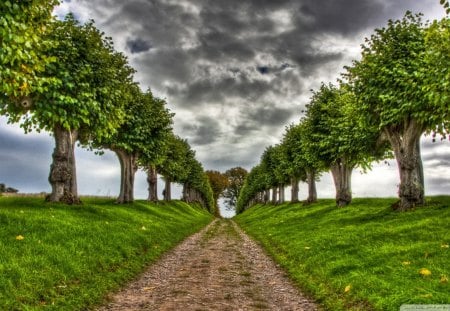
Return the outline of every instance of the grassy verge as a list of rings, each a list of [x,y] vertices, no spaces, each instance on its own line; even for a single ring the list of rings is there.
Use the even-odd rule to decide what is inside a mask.
[[[293,280],[304,290],[316,298],[328,310],[387,310],[398,311],[401,304],[450,304],[450,197],[434,197],[429,199],[427,207],[404,213],[393,212],[389,207],[396,199],[357,199],[347,208],[338,209],[332,200],[323,200],[311,206],[302,206],[298,204],[287,204],[276,206],[256,206],[235,218],[239,225],[248,233],[263,244],[266,249],[288,272]]]
[[[82,206],[72,206],[44,203],[41,198],[26,198],[0,197],[0,310],[79,310],[89,308],[102,302],[108,292],[117,289],[140,272],[150,263],[187,236],[197,231],[211,221],[212,216],[203,210],[189,206],[181,202],[154,205],[144,202],[121,206],[108,199],[85,199]]]

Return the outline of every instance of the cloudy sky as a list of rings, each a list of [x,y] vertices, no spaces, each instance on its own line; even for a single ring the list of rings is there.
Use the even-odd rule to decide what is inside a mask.
[[[114,40],[116,49],[124,52],[137,72],[136,77],[143,89],[150,87],[156,95],[167,99],[170,108],[175,114],[175,132],[189,141],[206,169],[225,170],[236,165],[249,169],[257,163],[265,147],[279,142],[286,125],[298,121],[311,93],[322,82],[334,82],[342,71],[342,67],[358,57],[361,43],[377,27],[384,26],[388,19],[400,19],[407,10],[424,13],[427,20],[445,16],[438,0],[256,0],[97,0],[66,0],[54,12],[60,17],[70,11],[81,21],[94,19],[98,27]],[[47,179],[53,141],[47,134],[24,135],[17,126],[7,124],[5,118],[0,118],[0,181],[26,192],[49,191]],[[118,162],[113,153],[100,157],[83,150],[77,150],[79,185],[81,194],[118,194]],[[432,144],[430,138],[424,138],[422,143],[428,194],[445,193],[449,188],[449,143]],[[354,173],[354,192],[356,196],[381,196],[396,195],[397,173],[394,161],[389,164],[376,165],[372,173],[362,176],[359,172]],[[334,196],[330,176],[325,175],[319,186],[319,196]],[[136,197],[146,197],[146,187],[143,173],[138,173]]]

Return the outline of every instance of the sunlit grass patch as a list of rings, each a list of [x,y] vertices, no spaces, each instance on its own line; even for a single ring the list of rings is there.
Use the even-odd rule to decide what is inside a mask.
[[[202,209],[189,206],[181,202],[162,203],[156,205],[141,201],[127,205],[118,205],[108,199],[84,199],[84,204],[80,206],[72,206],[44,203],[42,198],[27,198],[1,197],[0,205],[0,309],[5,310],[45,309],[54,310],[78,310],[85,309],[101,302],[109,291],[116,289],[140,272],[163,253],[189,235],[197,231],[209,222],[212,216]]]
[[[448,281],[450,270],[450,249],[446,246],[450,241],[450,197],[433,197],[428,200],[428,205],[410,212],[402,213],[392,211],[390,206],[396,199],[357,199],[347,208],[336,208],[333,200],[322,200],[317,204],[306,206],[299,204],[287,204],[276,206],[257,206],[236,217],[236,221],[250,234],[262,243],[267,250],[289,273],[293,280],[322,303],[330,310],[399,310],[400,304],[450,304],[450,287]]]

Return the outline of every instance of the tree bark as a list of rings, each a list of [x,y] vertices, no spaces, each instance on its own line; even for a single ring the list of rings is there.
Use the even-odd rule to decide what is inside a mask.
[[[402,211],[406,211],[425,203],[424,192],[424,181],[423,166],[420,151],[420,137],[423,132],[423,128],[413,120],[411,120],[405,124],[403,133],[401,133],[395,129],[386,128],[385,130],[394,152],[398,164],[400,179],[399,194],[400,202],[393,207],[396,209]]]
[[[292,203],[296,203],[299,202],[299,182],[297,178],[295,177],[291,177],[291,201]]]
[[[48,179],[53,191],[47,198],[48,201],[53,202],[60,202],[68,204],[81,204],[77,191],[76,163],[75,162],[75,144],[78,138],[78,132],[75,130],[68,130],[60,126],[56,126],[54,130],[55,146],[52,157],[53,161],[50,167],[50,173]]]
[[[184,183],[183,186],[182,194],[183,200],[184,201],[187,203],[192,203],[194,200],[194,194],[193,190],[189,185],[188,183]]]
[[[280,184],[279,187],[279,197],[278,202],[279,204],[283,204],[285,201],[285,189],[284,184]]]
[[[171,182],[170,178],[166,177],[165,180],[164,198],[165,201],[171,201]]]
[[[338,159],[335,164],[331,165],[331,171],[333,178],[336,190],[336,203],[338,207],[342,207],[346,206],[350,204],[352,199],[351,186],[351,177],[353,166],[348,164],[344,159]]]
[[[270,198],[270,189],[266,189],[264,192],[264,204],[267,204],[269,202]]]
[[[316,183],[315,178],[316,178],[314,170],[311,169],[306,171],[307,176],[308,190],[308,197],[306,201],[308,204],[317,202],[317,194]]]
[[[147,170],[147,181],[149,186],[148,189],[149,192],[148,197],[148,201],[154,202],[158,202],[157,183],[157,172],[156,167],[152,166],[149,166]]]
[[[117,199],[117,203],[121,204],[130,203],[134,202],[134,181],[135,173],[137,170],[136,160],[137,162],[137,156],[129,153],[121,149],[115,149],[113,150],[119,158],[121,168],[121,172],[120,193]]]
[[[272,190],[272,204],[276,204],[277,202],[277,189],[278,191],[277,187],[273,187]]]

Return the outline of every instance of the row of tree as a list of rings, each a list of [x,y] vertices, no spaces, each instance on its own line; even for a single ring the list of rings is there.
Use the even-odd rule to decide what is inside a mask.
[[[162,174],[166,182],[165,199],[171,200],[170,182],[183,183],[183,198],[189,202],[199,202],[213,212],[215,208],[211,187],[202,166],[195,158],[195,153],[186,141],[174,135],[172,131],[173,115],[166,107],[166,102],[154,96],[150,90],[143,92],[134,80],[134,70],[124,55],[114,50],[112,40],[96,28],[93,21],[81,25],[70,13],[63,21],[56,20],[51,14],[58,1],[46,0],[14,1],[9,0],[0,2],[0,113],[8,118],[8,122],[19,122],[26,133],[34,129],[38,131],[44,130],[53,133],[55,144],[49,178],[52,190],[47,200],[54,202],[79,203],[74,149],[76,144],[91,149],[99,150],[110,149],[118,155],[121,168],[121,185],[118,203],[133,202],[134,174],[139,167],[147,169],[149,185],[149,200],[158,201],[156,187],[157,173]]]
[[[206,171],[213,193],[214,200],[217,207],[219,198],[223,197],[224,199],[225,207],[230,210],[234,210],[236,208],[237,200],[239,196],[245,180],[248,174],[247,170],[241,167],[233,167],[222,173],[218,171]]]
[[[314,202],[317,198],[315,183],[321,172],[331,171],[336,189],[336,202],[338,206],[348,205],[352,200],[351,175],[354,168],[370,169],[372,162],[394,156],[397,161],[400,176],[399,195],[400,200],[394,207],[403,211],[424,204],[424,175],[420,152],[420,139],[423,134],[440,135],[443,139],[447,138],[450,122],[450,21],[447,17],[439,21],[423,22],[420,15],[407,12],[402,20],[390,21],[386,27],[379,29],[362,45],[361,60],[353,62],[352,66],[346,68],[338,85],[322,84],[318,91],[314,91],[305,113],[299,124],[288,126],[281,143],[266,149],[259,164],[250,171],[240,195],[237,206],[238,213],[258,202],[269,202],[269,189],[273,188],[271,202],[284,202],[284,186],[290,184],[292,188],[292,201],[298,201],[298,181],[307,181],[309,186],[307,202]]]

